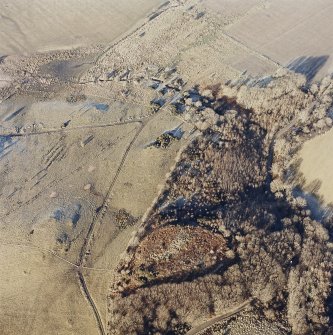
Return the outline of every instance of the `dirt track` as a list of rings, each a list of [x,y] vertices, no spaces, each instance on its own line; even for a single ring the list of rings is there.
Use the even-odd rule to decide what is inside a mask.
[[[234,315],[238,314],[249,306],[253,300],[254,299],[250,299],[248,300],[247,300],[237,307],[226,313],[213,318],[198,326],[190,330],[186,335],[195,335],[218,322],[220,322],[229,318]]]

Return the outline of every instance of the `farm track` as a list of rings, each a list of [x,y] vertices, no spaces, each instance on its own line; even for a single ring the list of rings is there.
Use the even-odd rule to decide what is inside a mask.
[[[142,120],[146,119],[152,116],[153,115],[149,115],[138,119],[134,119],[118,122],[90,125],[81,125],[75,126],[68,128],[54,128],[41,131],[22,133],[4,133],[0,134],[0,136],[15,137],[24,137],[40,135],[58,133],[64,133],[77,130],[88,129],[92,129],[105,128],[123,125],[142,122]]]
[[[106,335],[101,317],[96,305],[92,298],[90,294],[84,278],[83,274],[80,269],[78,272],[78,275],[80,286],[93,311],[94,315],[96,319],[100,334],[102,335]]]
[[[125,163],[129,153],[132,147],[139,135],[147,124],[142,122],[138,130],[130,143],[127,147],[123,155],[115,176],[112,181],[104,198],[104,200],[100,210],[94,218],[90,224],[89,228],[79,255],[78,264],[78,274],[80,286],[84,295],[92,309],[101,335],[105,335],[104,326],[98,309],[92,298],[92,297],[86,284],[84,276],[82,271],[85,260],[84,258],[90,245],[92,236],[93,236],[95,227],[98,221],[102,219],[109,201],[111,193]]]
[[[129,145],[127,147],[122,157],[121,161],[114,177],[108,189],[101,207],[101,209],[95,217],[91,223],[84,243],[79,256],[78,265],[81,267],[84,261],[84,256],[87,250],[89,243],[90,240],[93,233],[94,227],[97,221],[103,217],[104,211],[107,206],[108,202],[110,198],[110,195],[115,184],[123,167],[129,152],[130,152],[131,148],[139,135],[143,129],[145,125],[145,123],[141,123],[140,127],[133,138]]]
[[[250,305],[253,300],[254,299],[248,299],[240,305],[233,309],[229,312],[223,314],[213,318],[190,330],[190,331],[185,334],[187,335],[195,335],[219,322],[226,320],[231,317],[239,313],[244,310]]]

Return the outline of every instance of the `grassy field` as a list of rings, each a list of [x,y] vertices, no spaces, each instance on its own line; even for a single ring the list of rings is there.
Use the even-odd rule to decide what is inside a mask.
[[[291,2],[287,0],[279,1],[257,1],[247,13],[243,17],[227,27],[228,34],[246,45],[250,48],[268,57],[274,61],[284,66],[287,66],[296,71],[307,75],[308,79],[319,79],[333,70],[333,64],[330,58],[333,52],[333,48],[328,32],[332,27],[332,19],[333,7],[331,1],[327,0],[320,0],[316,2],[309,0],[297,0]]]
[[[300,169],[306,180],[306,185],[307,185],[316,180],[320,180],[320,187],[318,191],[318,194],[323,197],[326,204],[333,202],[333,162],[332,158],[333,142],[333,131],[332,130],[322,135],[320,135],[306,142],[300,152],[300,156],[302,159]]]
[[[86,0],[62,0],[58,1],[42,0],[27,1],[15,0],[13,1],[1,1],[0,6],[0,55],[7,54],[42,51],[83,46],[100,43],[110,42],[129,29],[162,2],[158,0],[128,0],[124,1]]]

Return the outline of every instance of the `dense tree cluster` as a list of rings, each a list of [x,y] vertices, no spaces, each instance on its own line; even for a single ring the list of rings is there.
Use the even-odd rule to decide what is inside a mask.
[[[283,324],[297,335],[326,333],[331,326],[332,298],[331,286],[333,263],[331,237],[328,225],[312,220],[305,198],[292,196],[289,176],[290,156],[298,148],[301,136],[307,136],[307,132],[300,134],[297,130],[306,128],[309,120],[326,120],[330,100],[326,96],[329,89],[305,89],[303,78],[278,75],[263,82],[259,80],[230,83],[227,87],[214,86],[194,89],[185,95],[181,103],[186,104],[185,113],[202,132],[179,156],[176,165],[170,174],[164,188],[150,210],[128,249],[128,253],[119,266],[119,275],[110,297],[110,330],[112,334],[182,334],[183,329],[198,324],[202,320],[250,298],[257,302],[269,321]],[[170,226],[183,227],[199,227],[214,235],[221,235],[226,241],[228,256],[217,260],[217,267],[181,275],[173,268],[167,280],[155,280],[130,290],[125,290],[123,284],[136,273],[138,255],[144,246],[146,255],[153,255],[161,238],[149,246],[146,239],[158,229]],[[206,257],[206,249],[193,248],[196,257]],[[312,106],[315,101],[326,113],[313,112]],[[179,266],[179,260],[169,265]]]

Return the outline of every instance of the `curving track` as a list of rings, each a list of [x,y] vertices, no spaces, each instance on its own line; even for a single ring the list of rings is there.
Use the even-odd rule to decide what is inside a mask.
[[[226,313],[213,318],[190,330],[186,335],[194,335],[198,334],[202,331],[210,327],[216,323],[223,321],[239,313],[244,310],[250,305],[253,300],[254,299],[249,299],[244,302],[240,305],[230,311]]]

